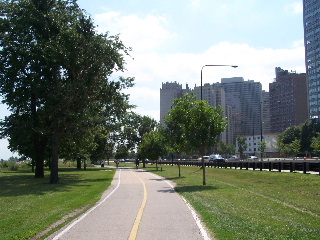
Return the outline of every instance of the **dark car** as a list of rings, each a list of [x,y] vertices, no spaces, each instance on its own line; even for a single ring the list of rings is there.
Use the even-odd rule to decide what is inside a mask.
[[[210,155],[209,162],[225,162],[225,160],[221,155],[217,154],[213,155]]]

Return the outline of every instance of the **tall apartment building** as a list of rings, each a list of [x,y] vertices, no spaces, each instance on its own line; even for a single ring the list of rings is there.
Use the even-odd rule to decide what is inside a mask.
[[[320,0],[303,0],[303,13],[304,31],[305,53],[306,70],[307,78],[308,97],[309,119],[318,118],[320,117],[320,46]]]
[[[306,73],[301,73],[299,74],[295,72],[281,69],[280,67],[275,68],[276,77],[274,82],[269,84],[270,104],[270,108],[271,130],[274,133],[280,133],[287,128],[304,122],[308,119],[307,94]]]
[[[188,86],[189,85],[186,85],[186,89],[183,89],[181,84],[179,84],[176,82],[165,82],[167,83],[162,83],[162,87],[160,90],[160,124],[165,127],[164,118],[168,113],[171,109],[173,104],[174,99],[182,97],[185,93],[190,93],[191,91]]]
[[[233,131],[232,136],[229,132],[229,136],[232,137],[232,143],[235,144],[237,136],[242,136],[251,134],[253,135],[261,133],[261,122],[263,122],[261,108],[262,110],[262,87],[260,82],[255,82],[252,80],[244,81],[243,77],[237,77],[233,78],[222,78],[220,83],[215,83],[216,86],[224,89],[225,93],[225,102],[227,111],[227,115],[230,126],[230,130]]]
[[[229,123],[225,132],[221,134],[221,140],[229,143],[236,144],[236,138],[239,136],[261,134],[261,130],[265,133],[270,131],[268,125],[270,122],[268,109],[260,111],[268,106],[268,93],[262,94],[262,87],[260,82],[255,82],[252,80],[244,81],[243,77],[237,77],[235,78],[223,78],[220,83],[208,84],[204,84],[202,88],[203,92],[203,100],[206,100],[212,106],[220,105],[224,111],[225,116]],[[187,89],[182,89],[182,85],[175,82],[173,83],[163,83],[160,92],[160,123],[164,126],[163,119],[171,108],[174,100],[176,98],[182,97],[185,93],[189,93],[192,91],[187,85]],[[200,101],[201,91],[201,87],[195,86],[193,91],[198,98]],[[261,128],[261,123],[263,123],[263,128]]]
[[[263,90],[262,93],[262,129],[263,133],[272,133],[271,128],[270,110],[270,96],[269,92],[267,92]]]

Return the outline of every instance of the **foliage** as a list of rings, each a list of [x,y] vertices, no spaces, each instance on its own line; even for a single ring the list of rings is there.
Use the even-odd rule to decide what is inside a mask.
[[[320,121],[314,119],[312,120],[308,120],[305,122],[297,126],[293,126],[286,129],[285,131],[278,135],[277,139],[279,152],[283,153],[284,154],[293,154],[291,150],[292,146],[289,145],[297,139],[300,140],[300,153],[309,153],[313,151],[312,145],[311,142],[314,137],[317,137],[317,133],[320,132]]]
[[[217,149],[218,153],[226,156],[230,155],[234,155],[235,153],[235,146],[233,144],[229,144],[225,142],[221,141],[219,141],[217,145]]]
[[[259,144],[258,149],[261,153],[261,157],[262,157],[265,151],[267,144],[265,141],[263,141],[261,142],[258,143],[258,146]]]
[[[301,143],[300,139],[296,139],[291,143],[289,145],[290,151],[295,157],[301,150],[301,145],[300,141]]]
[[[158,160],[159,157],[164,157],[167,153],[166,140],[163,134],[158,130],[154,131],[144,134],[142,142],[139,146],[138,151],[138,155],[139,159],[145,159],[147,158],[153,160]]]
[[[313,148],[313,152],[318,156],[320,152],[320,133],[317,133],[317,136],[312,138],[311,141],[311,147]]]
[[[148,132],[156,130],[159,126],[159,123],[151,117],[147,116],[140,115],[136,113],[132,112],[128,112],[125,117],[121,123],[121,127],[118,133],[117,140],[118,138],[118,144],[124,144],[127,146],[128,150],[135,150],[137,147],[142,141],[144,134],[148,133]]]
[[[43,177],[43,158],[49,153],[51,160],[51,183],[58,183],[58,162],[61,144],[71,144],[76,145],[75,149],[80,149],[87,140],[76,140],[87,135],[94,139],[91,126],[95,125],[96,116],[105,117],[104,122],[111,122],[123,117],[124,112],[129,108],[127,95],[123,94],[120,90],[132,86],[132,78],[120,78],[116,81],[107,80],[114,71],[124,71],[124,57],[130,50],[123,45],[118,36],[110,36],[106,34],[97,34],[91,18],[84,13],[74,1],[60,0],[26,0],[24,1],[4,1],[1,10],[0,47],[0,87],[4,101],[9,107],[12,114],[3,121],[1,131],[3,136],[9,137],[11,149],[35,160],[38,177]],[[26,139],[19,135],[19,131],[26,133]]]
[[[123,145],[119,145],[116,150],[115,157],[115,159],[122,159],[127,158],[127,157],[129,154],[127,146]]]
[[[216,137],[220,135],[224,130],[227,124],[227,122],[223,116],[223,112],[220,106],[216,107],[217,108],[211,106],[205,101],[197,101],[195,95],[191,94],[186,94],[184,97],[174,100],[173,108],[169,112],[169,113],[165,118],[165,123],[167,127],[166,132],[171,148],[178,152],[183,152],[196,151],[199,155],[204,155],[207,149],[213,147],[217,140]]]
[[[240,154],[240,159],[244,158],[243,157],[243,154],[245,150],[246,150],[248,146],[246,142],[246,138],[244,137],[238,136],[237,138],[238,146],[238,150]]]

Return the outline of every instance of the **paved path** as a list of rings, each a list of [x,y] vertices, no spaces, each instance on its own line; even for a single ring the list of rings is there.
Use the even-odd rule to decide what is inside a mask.
[[[181,239],[185,240],[210,239],[205,231],[202,227],[194,212],[178,194],[174,191],[172,183],[163,179],[158,176],[142,170],[118,168],[110,188],[104,193],[101,200],[91,209],[63,229],[46,239],[94,240],[104,239],[117,240],[133,239],[142,240],[167,240],[172,239],[177,240]]]

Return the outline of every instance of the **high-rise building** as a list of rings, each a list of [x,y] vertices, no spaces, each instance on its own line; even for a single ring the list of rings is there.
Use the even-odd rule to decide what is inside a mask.
[[[171,109],[173,104],[174,99],[179,98],[181,98],[184,94],[188,93],[192,92],[191,91],[188,86],[189,85],[186,85],[186,89],[183,89],[181,84],[179,84],[176,82],[165,82],[167,83],[162,83],[162,87],[160,90],[160,124],[165,127],[164,118],[168,113]]]
[[[262,111],[260,111],[268,106],[268,93],[262,94],[262,87],[260,82],[255,82],[252,80],[244,81],[243,77],[237,77],[235,78],[223,78],[220,83],[209,84],[207,83],[203,85],[202,90],[203,94],[202,99],[207,101],[210,105],[215,107],[220,105],[229,123],[225,132],[221,134],[220,139],[225,142],[235,144],[237,136],[254,135],[265,133],[269,129],[268,125],[270,122],[267,109]],[[192,91],[187,85],[186,89],[182,89],[182,85],[175,82],[173,83],[163,83],[160,92],[160,119],[162,125],[164,126],[163,118],[167,115],[172,106],[174,98],[182,97],[185,93],[189,93]],[[193,91],[199,101],[201,97],[201,87],[195,86]],[[263,123],[263,128],[261,128],[261,123]]]
[[[274,133],[281,133],[287,128],[304,122],[308,119],[307,96],[306,73],[301,73],[299,74],[295,72],[281,69],[278,66],[275,70],[276,76],[275,81],[269,84],[270,104],[270,108],[271,130]]]
[[[307,76],[308,96],[309,119],[318,118],[320,117],[320,46],[320,0],[303,0],[303,13],[304,31],[305,53],[306,72]]]
[[[265,133],[272,133],[271,128],[270,110],[270,96],[269,92],[267,92],[263,90],[262,93],[262,107],[262,132]]]
[[[235,144],[237,136],[242,136],[251,134],[253,135],[261,133],[261,128],[262,116],[261,112],[262,106],[261,107],[262,101],[262,86],[260,82],[255,82],[252,80],[244,81],[243,77],[237,77],[233,78],[222,78],[220,83],[215,83],[216,86],[224,89],[225,93],[225,102],[227,111],[227,115],[230,126],[230,131],[232,128],[233,134],[227,134],[231,137],[232,135],[232,143]]]

